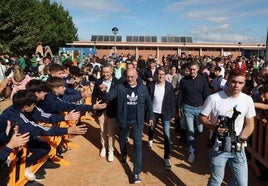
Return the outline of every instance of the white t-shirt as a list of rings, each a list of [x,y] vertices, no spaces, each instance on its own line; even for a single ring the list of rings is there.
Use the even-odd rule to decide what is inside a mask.
[[[251,118],[255,116],[256,116],[255,108],[254,105],[253,101],[251,97],[241,92],[237,98],[228,97],[226,94],[223,90],[211,95],[206,99],[202,108],[201,113],[202,114],[206,116],[210,116],[211,121],[214,125],[217,121],[219,115],[227,116],[231,118],[233,114],[234,109],[233,108],[235,107],[237,111],[242,112],[238,116],[235,121],[235,127],[236,135],[239,136],[243,128],[245,118]],[[216,142],[214,147],[220,146],[219,145],[219,140],[217,144]],[[211,130],[211,134],[212,136],[212,132]]]
[[[153,102],[153,112],[156,113],[161,114],[162,112],[162,107],[165,91],[165,84],[161,85],[157,84],[155,84],[155,88]]]
[[[106,81],[104,79],[103,81],[103,85],[104,83],[107,87],[107,92],[109,92],[111,86],[112,80],[113,79],[111,79]]]

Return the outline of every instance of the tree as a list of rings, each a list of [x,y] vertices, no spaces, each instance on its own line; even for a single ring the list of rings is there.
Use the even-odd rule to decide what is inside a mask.
[[[36,44],[40,41],[42,41],[44,45],[49,45],[54,52],[59,49],[57,47],[64,46],[68,42],[72,42],[73,40],[77,40],[77,30],[68,11],[65,11],[63,7],[55,2],[51,4],[49,0],[40,0],[42,1],[34,0],[0,0],[0,53],[9,53],[19,55],[26,54],[30,55],[30,54],[35,52]]]

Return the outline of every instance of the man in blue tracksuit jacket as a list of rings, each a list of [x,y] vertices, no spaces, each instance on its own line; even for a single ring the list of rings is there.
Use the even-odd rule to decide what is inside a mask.
[[[91,111],[94,109],[102,109],[106,108],[106,103],[99,104],[99,102],[93,105],[81,105],[68,102],[63,100],[62,96],[63,96],[66,90],[65,83],[65,82],[62,78],[58,77],[51,77],[47,82],[48,87],[50,90],[47,94],[45,100],[38,103],[38,106],[44,111],[48,113],[57,114],[67,111],[68,112],[75,110],[80,112],[82,116],[85,112],[89,111]]]
[[[21,90],[14,94],[12,99],[13,105],[4,110],[0,117],[0,132],[5,131],[7,126],[7,121],[15,122],[18,126],[20,134],[29,133],[30,135],[30,139],[28,143],[27,142],[27,147],[29,155],[26,160],[26,171],[32,165],[36,163],[39,159],[45,156],[50,150],[50,146],[44,141],[39,138],[39,136],[59,136],[67,134],[84,134],[87,130],[86,125],[74,126],[68,128],[50,127],[42,127],[41,125],[37,124],[29,119],[29,115],[34,110],[37,99],[34,93],[28,90]],[[30,181],[35,180],[35,176],[32,172],[31,175],[25,177]]]

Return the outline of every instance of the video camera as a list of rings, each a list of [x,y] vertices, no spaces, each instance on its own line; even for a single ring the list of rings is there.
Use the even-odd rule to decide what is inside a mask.
[[[219,115],[218,118],[220,121],[219,127],[222,128],[227,128],[228,130],[228,132],[221,134],[217,133],[217,136],[218,140],[222,142],[222,146],[218,148],[220,149],[219,150],[227,152],[240,152],[241,150],[241,144],[240,144],[238,136],[237,137],[234,125],[235,127],[235,121],[239,114],[241,114],[241,112],[237,111],[235,106],[234,108],[233,106],[233,114],[231,118],[226,116]]]

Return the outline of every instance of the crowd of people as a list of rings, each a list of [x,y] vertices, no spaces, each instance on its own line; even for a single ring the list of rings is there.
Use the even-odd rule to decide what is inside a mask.
[[[30,181],[38,180],[38,176],[31,171],[31,167],[51,150],[49,144],[38,136],[71,135],[85,134],[87,129],[84,124],[65,127],[57,127],[57,122],[77,120],[79,124],[82,117],[90,119],[94,118],[100,127],[100,157],[107,157],[108,162],[113,162],[116,131],[119,129],[119,140],[122,166],[126,164],[128,154],[127,149],[128,139],[133,136],[134,144],[134,152],[133,183],[141,183],[140,173],[142,169],[142,137],[145,127],[148,131],[148,148],[153,149],[153,144],[156,127],[161,123],[164,137],[163,167],[168,170],[172,169],[172,164],[170,160],[171,144],[171,123],[175,123],[175,129],[179,134],[188,147],[188,163],[194,163],[196,156],[195,139],[203,130],[203,126],[211,132],[209,144],[209,152],[211,168],[211,174],[208,185],[221,185],[224,177],[225,165],[228,161],[234,176],[233,184],[242,185],[247,185],[247,165],[245,149],[247,141],[254,129],[255,107],[259,109],[267,109],[268,90],[267,86],[268,78],[268,67],[265,61],[254,56],[247,58],[240,56],[219,56],[165,55],[159,60],[150,55],[145,59],[141,56],[112,54],[101,58],[91,55],[80,57],[76,54],[75,59],[68,55],[53,56],[51,51],[43,54],[38,48],[36,52],[30,59],[27,55],[16,57],[5,55],[0,55],[0,94],[1,100],[12,98],[12,105],[1,112],[0,119],[0,145],[4,147],[0,152],[1,168],[5,164],[9,153],[14,149],[27,143],[28,156],[26,162],[25,177]],[[51,123],[52,127],[48,130],[42,126],[42,122]],[[256,115],[267,123],[265,112]],[[10,138],[9,133],[14,130]],[[15,127],[10,126],[15,123]],[[227,125],[232,122],[232,126]]]

